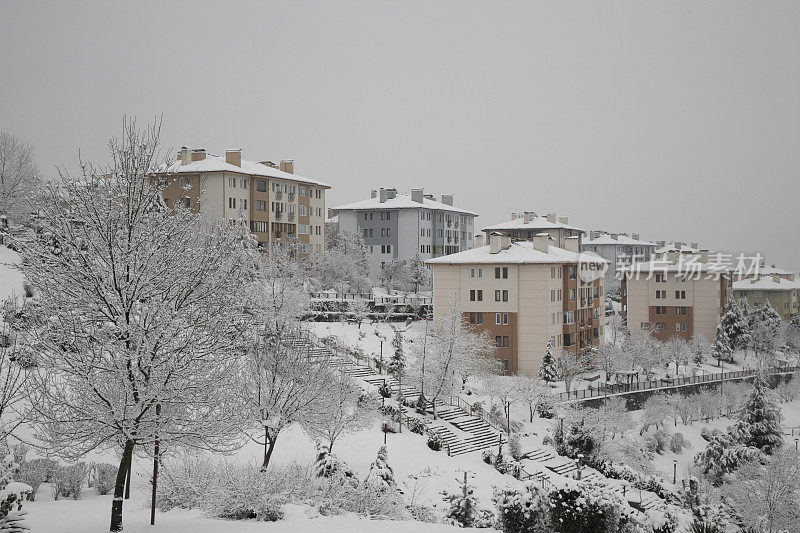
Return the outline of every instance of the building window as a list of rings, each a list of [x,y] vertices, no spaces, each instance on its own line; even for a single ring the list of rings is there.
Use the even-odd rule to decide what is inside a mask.
[[[500,279],[501,275],[501,268],[499,267],[495,267],[495,277],[496,279]]]
[[[496,347],[500,348],[501,346],[502,348],[502,337],[500,336],[496,336],[495,339]]]
[[[189,197],[185,197],[184,200],[184,206],[187,208],[191,208],[191,200]]]
[[[508,300],[508,290],[503,290],[502,293],[502,300],[503,302],[507,302]]]
[[[508,277],[508,267],[503,267],[502,272],[502,277],[505,279],[509,278]]]
[[[478,325],[482,325],[483,323],[483,313],[477,313],[477,323]]]
[[[509,340],[509,336],[503,336],[502,340],[504,349],[505,348],[508,348],[510,345]]]
[[[495,301],[497,302],[501,301],[501,291],[499,290],[495,290]]]
[[[507,359],[503,359],[503,370],[505,371],[509,371],[509,360]]]
[[[256,210],[259,211],[266,211],[266,201],[262,200],[256,200]]]
[[[483,301],[483,291],[481,290],[477,290],[477,301]]]
[[[470,290],[470,301],[476,301],[476,291],[474,290]]]

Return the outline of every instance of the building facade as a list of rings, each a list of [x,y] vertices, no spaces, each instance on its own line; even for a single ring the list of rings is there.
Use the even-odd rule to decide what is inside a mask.
[[[553,240],[553,246],[564,248],[569,238],[577,237],[579,246],[581,245],[583,236],[586,232],[582,229],[568,224],[568,217],[564,216],[559,217],[556,213],[550,213],[541,217],[531,210],[521,213],[511,213],[511,220],[482,228],[487,240],[491,233],[499,233],[510,237],[514,240],[522,240],[533,241],[534,237],[541,233],[547,233]]]
[[[566,241],[566,249],[552,246],[553,239],[546,233],[539,234],[531,241],[512,241],[511,236],[495,233],[489,235],[489,245],[426,261],[433,269],[433,296],[434,320],[440,320],[457,299],[460,303],[464,318],[478,330],[487,332],[495,342],[499,366],[504,372],[532,375],[538,372],[548,341],[566,351],[580,355],[601,344],[604,338],[604,313],[605,301],[604,278],[598,273],[604,261],[598,257],[592,270],[580,257],[577,236]]]
[[[758,278],[753,277],[733,282],[733,294],[735,299],[745,299],[750,306],[762,305],[767,301],[777,311],[783,321],[787,321],[794,315],[800,314],[800,281],[796,281],[794,274],[788,272],[783,274],[777,272],[770,275],[764,275]]]
[[[325,194],[331,185],[294,174],[294,162],[287,160],[277,164],[268,161],[256,162],[243,160],[241,150],[227,150],[224,156],[209,154],[203,149],[190,149],[183,147],[175,161],[159,174],[167,182],[163,194],[169,206],[179,203],[195,212],[212,212],[230,221],[240,221],[248,226],[261,246],[271,243],[297,241],[306,252],[324,252],[325,222]]]
[[[425,194],[423,189],[411,189],[411,195],[402,194],[391,188],[382,188],[378,190],[372,190],[369,199],[332,208],[329,215],[337,217],[339,234],[347,232],[361,235],[367,248],[371,280],[379,281],[382,265],[395,258],[409,259],[418,256],[423,260],[467,250],[473,247],[474,235],[474,221],[478,214],[453,206],[453,195],[441,195],[441,201],[436,201],[433,195]]]
[[[700,263],[700,256],[696,256],[698,260],[693,264],[691,273],[686,269],[683,262],[668,259],[647,263],[637,263],[622,270],[621,291],[622,314],[629,331],[648,331],[657,339],[665,341],[675,336],[689,341],[696,332],[712,342],[722,313],[727,301],[729,272],[711,272],[706,261]]]
[[[625,233],[609,233],[597,231],[591,231],[588,239],[583,241],[581,250],[595,253],[609,262],[609,267],[606,273],[606,286],[610,288],[619,285],[616,277],[618,269],[636,262],[649,262],[653,256],[657,244],[641,240],[638,234],[629,235]]]

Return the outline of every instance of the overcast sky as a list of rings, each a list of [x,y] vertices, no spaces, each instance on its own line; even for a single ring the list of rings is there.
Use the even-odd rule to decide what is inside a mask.
[[[0,0],[0,125],[35,145],[41,170],[52,176],[56,164],[74,165],[79,147],[86,158],[102,162],[107,138],[119,131],[123,113],[144,120],[164,114],[164,147],[242,148],[245,159],[295,159],[295,172],[330,182],[329,207],[365,198],[372,186],[423,187],[432,194],[454,193],[456,205],[480,212],[479,226],[508,219],[510,211],[556,211],[583,228],[640,232],[643,238],[694,241],[713,249],[765,251],[768,263],[800,271],[800,101],[800,2],[676,2],[538,2],[534,1],[316,2],[46,2]]]

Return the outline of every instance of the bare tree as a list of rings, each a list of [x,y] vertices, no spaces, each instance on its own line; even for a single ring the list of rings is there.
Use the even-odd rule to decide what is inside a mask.
[[[419,382],[428,399],[434,403],[434,416],[436,416],[435,401],[439,398],[461,392],[468,377],[483,374],[496,367],[492,357],[494,345],[486,334],[478,332],[474,327],[466,321],[461,311],[460,301],[456,298],[447,302],[447,312],[437,320],[423,344],[425,348],[425,357],[424,372],[417,366],[411,368],[415,373],[414,378]]]
[[[672,336],[662,347],[664,356],[664,360],[674,363],[675,367],[675,376],[679,375],[679,365],[687,365],[691,358],[691,352],[688,344],[683,338],[676,336]]]
[[[562,350],[558,358],[559,371],[564,382],[566,392],[569,393],[573,382],[576,378],[595,367],[594,355],[590,352],[582,355],[575,354]]]
[[[31,210],[29,200],[40,183],[39,174],[35,161],[35,153],[33,147],[6,131],[0,131],[0,215],[6,215],[10,220],[17,221],[23,220]]]
[[[546,398],[550,396],[549,386],[543,380],[537,377],[523,375],[519,375],[514,377],[517,383],[516,387],[518,399],[526,403],[529,408],[529,421],[533,423],[534,414],[538,405]]]
[[[124,121],[122,137],[109,142],[111,162],[105,169],[82,163],[82,173],[76,180],[62,171],[60,183],[45,186],[37,202],[43,233],[26,244],[22,270],[40,294],[35,318],[24,325],[19,341],[32,347],[37,371],[31,373],[28,386],[37,438],[55,454],[74,459],[94,449],[116,449],[121,455],[112,502],[110,531],[122,530],[123,490],[136,445],[144,450],[157,439],[162,443],[224,450],[238,445],[235,415],[226,406],[227,377],[232,375],[240,329],[243,269],[240,262],[250,251],[241,236],[247,229],[197,217],[183,209],[169,210],[162,198],[163,184],[150,178],[158,163],[158,125],[139,131],[133,121]]]
[[[26,398],[25,389],[28,371],[22,364],[26,360],[21,357],[21,351],[16,349],[16,346],[3,343],[0,346],[0,442],[6,442],[7,438],[25,421],[27,410],[25,399]]]
[[[736,480],[723,486],[724,501],[740,516],[743,526],[748,530],[775,533],[779,531],[800,532],[800,517],[800,457],[796,452],[784,449],[774,454],[764,466],[758,460],[746,462],[736,473]]]
[[[326,400],[323,404],[324,408],[320,416],[311,417],[305,424],[306,429],[313,438],[326,440],[329,445],[328,450],[332,452],[335,441],[343,434],[361,431],[370,427],[375,419],[377,413],[376,406],[370,396],[365,393],[353,379],[343,373],[336,373],[328,383],[323,384],[326,392]]]

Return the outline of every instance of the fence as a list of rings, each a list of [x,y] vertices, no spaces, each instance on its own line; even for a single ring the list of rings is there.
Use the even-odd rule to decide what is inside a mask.
[[[424,306],[432,304],[432,297],[415,295],[411,296],[401,295],[389,295],[375,296],[371,293],[341,293],[337,291],[319,291],[310,293],[312,299],[335,301],[354,301],[358,299],[372,302],[376,305],[384,305],[388,304],[395,305],[415,305]]]
[[[674,388],[705,383],[720,382],[739,379],[743,379],[755,376],[757,370],[742,370],[738,371],[723,372],[668,379],[639,381],[632,384],[615,384],[607,386],[601,382],[597,388],[585,389],[559,393],[556,398],[561,401],[592,399],[612,395],[622,395],[642,391]],[[773,369],[769,374],[773,375],[780,374],[793,374],[800,370],[800,366],[786,366]]]
[[[540,482],[542,488],[548,491],[552,491],[555,487],[543,473],[532,474],[526,471],[524,467],[521,467],[521,473],[519,480],[525,481],[534,479]]]

